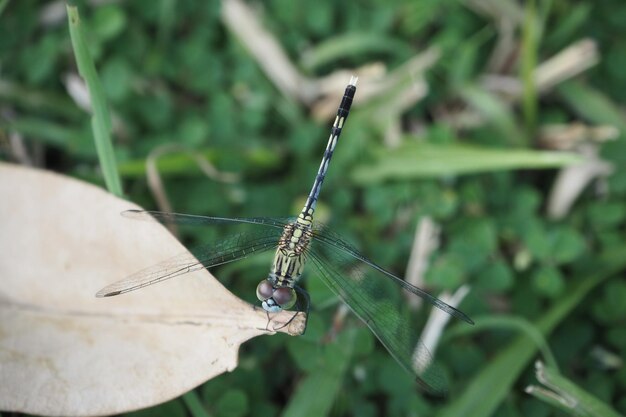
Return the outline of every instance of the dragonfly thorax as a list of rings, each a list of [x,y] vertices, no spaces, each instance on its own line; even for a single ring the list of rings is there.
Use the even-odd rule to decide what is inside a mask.
[[[289,224],[284,227],[283,232],[279,240],[278,249],[286,256],[294,257],[302,255],[307,249],[312,237],[310,228],[310,224],[305,224],[300,222],[300,218],[298,221]]]

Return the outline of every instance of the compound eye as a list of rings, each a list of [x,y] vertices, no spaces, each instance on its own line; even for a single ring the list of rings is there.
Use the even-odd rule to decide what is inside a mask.
[[[279,306],[285,309],[289,309],[294,306],[297,298],[296,294],[293,288],[282,287],[284,288],[279,288],[275,290],[273,294],[273,298]]]
[[[264,301],[272,297],[273,293],[274,293],[274,289],[271,283],[267,280],[262,280],[258,285],[256,291],[257,297],[260,301]]]

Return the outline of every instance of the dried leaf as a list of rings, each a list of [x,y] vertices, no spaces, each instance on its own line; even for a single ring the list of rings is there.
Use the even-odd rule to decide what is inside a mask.
[[[122,296],[102,299],[93,297],[97,290],[136,271],[185,251],[184,247],[158,223],[133,221],[119,216],[121,211],[138,207],[93,186],[61,175],[5,164],[0,165],[0,268],[0,409],[47,415],[108,415],[146,407],[174,398],[213,377],[236,367],[238,347],[252,337],[269,333],[266,312],[237,299],[205,270]],[[304,329],[300,314],[283,331],[296,335]],[[290,320],[294,313],[284,312],[272,318],[271,329]]]

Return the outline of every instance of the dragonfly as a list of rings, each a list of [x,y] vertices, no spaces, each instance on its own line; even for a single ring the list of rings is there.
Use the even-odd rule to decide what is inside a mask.
[[[132,291],[198,270],[233,262],[261,252],[276,250],[268,276],[257,285],[256,295],[262,307],[269,315],[284,310],[309,311],[309,295],[299,284],[306,262],[317,268],[319,278],[364,322],[396,361],[427,391],[434,393],[444,393],[447,385],[439,368],[431,366],[432,358],[411,323],[410,316],[393,301],[402,292],[419,297],[435,307],[469,324],[475,324],[466,314],[425,291],[411,284],[370,260],[352,245],[344,240],[329,227],[313,220],[316,204],[332,157],[347,119],[356,91],[357,77],[352,77],[346,88],[331,129],[330,136],[312,187],[302,211],[296,218],[276,218],[272,217],[240,218],[213,217],[153,211],[129,210],[122,213],[126,217],[143,220],[157,221],[165,224],[196,225],[253,224],[252,230],[235,234],[216,243],[205,245],[142,270],[97,292],[96,297],[110,297]]]

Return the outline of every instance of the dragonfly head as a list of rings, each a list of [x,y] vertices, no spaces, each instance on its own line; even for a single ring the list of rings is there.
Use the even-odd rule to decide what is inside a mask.
[[[256,293],[258,298],[262,303],[262,307],[267,311],[273,313],[279,312],[284,309],[289,309],[295,305],[297,297],[294,289],[287,287],[275,287],[269,280],[265,279],[258,284]]]

